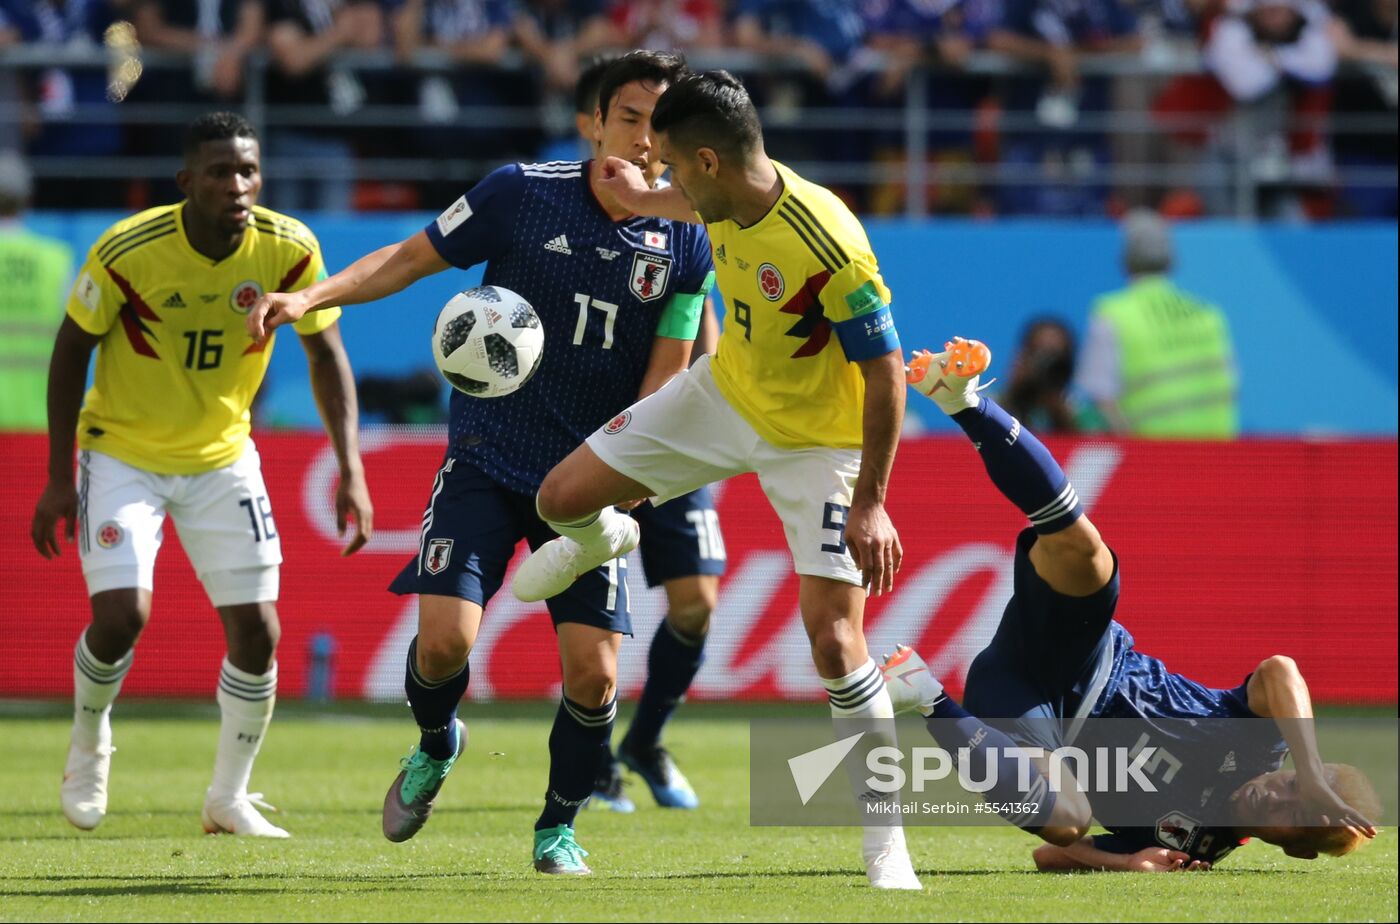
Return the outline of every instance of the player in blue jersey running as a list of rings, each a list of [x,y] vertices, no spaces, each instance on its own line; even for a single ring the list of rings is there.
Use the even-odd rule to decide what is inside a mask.
[[[406,841],[423,826],[446,775],[465,746],[465,728],[455,713],[469,682],[468,657],[486,604],[500,587],[518,542],[537,547],[555,535],[534,511],[534,494],[549,469],[640,395],[648,395],[688,365],[702,304],[714,280],[707,236],[699,225],[635,216],[597,183],[600,165],[589,161],[505,166],[493,172],[449,207],[424,232],[369,254],[326,281],[297,293],[268,295],[249,314],[249,331],[256,337],[328,304],[353,304],[381,299],[434,272],[485,262],[484,284],[512,288],[531,302],[541,319],[547,340],[540,368],[527,385],[511,395],[487,401],[452,394],[449,446],[424,517],[419,555],[390,586],[394,593],[419,594],[419,632],[409,650],[405,689],[422,737],[385,797],[383,824],[388,839]],[[588,874],[573,828],[578,809],[589,797],[608,748],[616,710],[616,666],[620,637],[631,632],[623,558],[617,557],[590,571],[567,593],[549,602],[562,661],[563,693],[549,741],[551,761],[544,809],[535,826],[534,868],[545,873]],[[686,71],[679,56],[635,51],[619,58],[603,77],[598,120],[600,152],[629,161],[654,182],[664,170],[653,148],[649,117],[660,94]],[[638,544],[638,524],[624,516],[617,546],[623,556]]]
[[[979,376],[991,360],[982,344],[957,338],[936,356],[925,352],[910,363],[910,383],[948,413],[974,443],[994,484],[1031,519],[1016,543],[1014,591],[992,640],[970,666],[963,705],[950,699],[917,654],[903,646],[882,666],[897,709],[917,708],[944,749],[970,748],[998,766],[997,785],[985,794],[986,801],[1035,807],[1002,816],[1045,840],[1034,854],[1038,868],[1155,871],[1208,868],[1251,837],[1279,846],[1291,857],[1346,854],[1376,834],[1371,821],[1381,806],[1368,780],[1353,766],[1322,763],[1314,736],[1309,689],[1291,658],[1269,657],[1237,688],[1216,690],[1169,671],[1161,661],[1134,650],[1131,634],[1113,618],[1119,594],[1118,561],[1084,512],[1071,483],[1044,445],[992,400],[979,394]],[[1163,759],[1143,764],[1156,792],[1048,790],[1043,760],[1032,769],[1029,789],[1020,789],[1016,760],[1007,748],[1128,747],[1154,745]],[[1109,835],[1086,837],[1094,816],[1108,820]],[[1156,821],[1126,825],[1111,821],[1128,815]],[[1279,769],[1291,749],[1296,771]]]

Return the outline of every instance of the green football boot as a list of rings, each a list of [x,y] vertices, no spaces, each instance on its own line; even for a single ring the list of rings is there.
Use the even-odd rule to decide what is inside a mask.
[[[590,875],[592,870],[582,861],[589,854],[574,840],[574,831],[571,826],[562,824],[552,828],[534,831],[534,868],[541,873],[569,875]]]
[[[389,789],[384,800],[382,820],[383,832],[386,838],[393,842],[403,842],[413,837],[425,824],[433,809],[434,802],[449,771],[465,749],[467,741],[466,725],[458,718],[457,723],[457,749],[451,757],[441,761],[433,759],[416,747],[400,763],[402,769]]]

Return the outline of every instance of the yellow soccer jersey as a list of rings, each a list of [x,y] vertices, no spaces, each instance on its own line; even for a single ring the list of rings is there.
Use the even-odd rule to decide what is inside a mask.
[[[238,251],[217,262],[197,252],[186,238],[181,203],[147,210],[110,227],[91,249],[68,301],[67,313],[81,329],[101,337],[93,387],[87,391],[78,423],[79,447],[99,451],[151,472],[176,475],[202,473],[233,463],[243,452],[250,430],[250,405],[269,365],[273,338],[259,346],[245,333],[245,316],[262,292],[300,290],[326,274],[318,242],[301,222],[256,206]],[[335,323],[339,308],[310,313],[295,325],[300,334],[316,333]]]
[[[854,361],[878,357],[900,347],[888,306],[890,297],[862,226],[831,191],[803,179],[782,164],[776,164],[785,187],[776,205],[758,223],[743,229],[731,220],[708,224],[718,282],[729,312],[711,367],[721,393],[761,436],[777,447],[795,449],[812,447],[861,448],[865,380]]]

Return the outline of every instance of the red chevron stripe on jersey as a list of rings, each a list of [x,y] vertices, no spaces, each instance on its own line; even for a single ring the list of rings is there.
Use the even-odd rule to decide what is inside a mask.
[[[288,291],[290,287],[299,279],[312,259],[312,254],[308,252],[281,280],[277,286],[276,291],[281,292]]]
[[[831,277],[831,272],[823,270],[807,279],[803,286],[780,308],[780,312],[798,316],[799,320],[786,332],[787,336],[805,338],[805,343],[792,354],[791,358],[803,358],[817,355],[826,347],[831,337],[832,326],[825,317],[819,295]]]
[[[159,322],[160,318],[140,296],[128,280],[109,266],[105,269],[126,299],[120,310],[119,316],[126,334],[135,352],[140,355],[155,359],[159,358],[154,348],[146,338],[150,337],[156,340],[154,332],[143,322],[148,321]]]

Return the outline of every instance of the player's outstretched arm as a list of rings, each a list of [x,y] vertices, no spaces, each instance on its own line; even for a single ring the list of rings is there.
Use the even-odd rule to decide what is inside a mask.
[[[1347,827],[1360,837],[1373,838],[1376,834],[1374,823],[1339,796],[1327,781],[1324,765],[1316,739],[1310,693],[1306,682],[1293,659],[1282,655],[1275,655],[1261,662],[1249,679],[1247,693],[1249,709],[1257,715],[1274,719],[1290,749],[1295,767],[1300,794],[1319,816],[1322,825]]]
[[[675,186],[656,188],[649,187],[637,165],[610,155],[603,163],[598,183],[618,200],[622,206],[639,215],[659,217],[681,222],[700,223],[700,219],[690,204],[682,190]]]
[[[352,370],[337,323],[323,330],[300,338],[307,355],[313,392],[339,467],[339,478],[335,500],[337,525],[340,535],[344,536],[349,522],[353,520],[355,532],[341,555],[351,555],[364,546],[373,533],[373,508],[358,447],[358,412],[356,388]]]
[[[1068,846],[1041,844],[1032,854],[1038,870],[1044,872],[1091,871],[1118,872],[1151,872],[1208,871],[1211,867],[1209,862],[1191,859],[1187,853],[1160,847],[1148,847],[1132,853],[1115,853],[1097,848],[1092,839],[1086,837]]]
[[[903,553],[898,534],[884,507],[885,496],[902,425],[905,405],[905,379],[903,353],[897,349],[880,357],[857,361],[866,384],[863,412],[863,438],[862,459],[845,532],[847,546],[870,591],[879,594],[892,590],[895,574],[901,569]]]
[[[65,318],[58,332],[50,364],[47,397],[49,432],[48,481],[37,503],[31,527],[31,538],[40,555],[51,559],[61,553],[56,531],[59,521],[65,522],[64,534],[70,543],[74,538],[78,503],[73,467],[77,423],[92,353],[101,338],[83,330],[70,318]]]
[[[361,258],[343,270],[302,290],[290,293],[268,293],[259,299],[247,316],[246,325],[249,335],[260,342],[275,328],[297,322],[306,312],[339,305],[358,304],[377,300],[396,293],[424,277],[446,269],[449,264],[441,257],[422,231],[405,240],[379,249]]]

